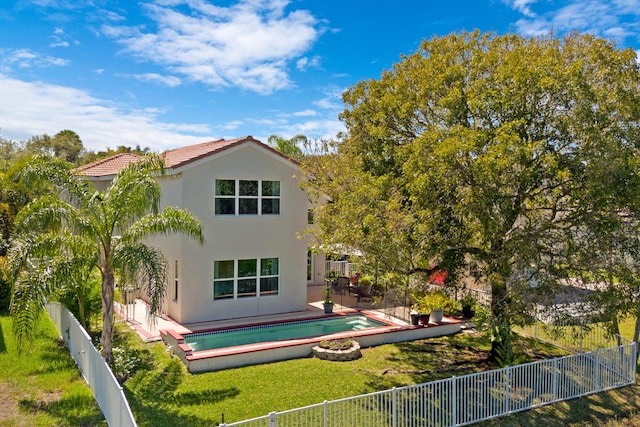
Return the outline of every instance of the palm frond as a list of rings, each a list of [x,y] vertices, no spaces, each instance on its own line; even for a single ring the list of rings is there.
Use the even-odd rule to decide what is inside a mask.
[[[166,280],[167,264],[163,254],[159,249],[139,243],[130,245],[120,245],[114,253],[114,261],[115,267],[119,274],[121,279],[127,283],[132,283],[139,284],[142,290],[147,297],[150,305],[148,315],[152,316],[160,312],[166,289]]]
[[[13,318],[13,326],[19,348],[26,339],[28,339],[34,335],[35,331],[35,327],[40,316],[47,298],[51,294],[52,286],[52,279],[51,270],[45,266],[41,266],[42,268],[31,267],[21,272],[16,279],[10,305],[10,312]]]
[[[131,163],[117,174],[109,188],[104,193],[104,207],[109,210],[109,216],[113,217],[117,227],[123,229],[138,218],[148,213],[157,213],[159,209],[160,193],[160,186],[153,177],[153,172],[157,170],[163,170],[162,160],[157,156],[148,156],[140,161]]]
[[[77,209],[69,204],[55,197],[47,196],[43,196],[36,199],[23,208],[18,214],[15,221],[15,233],[38,231],[45,231],[59,228],[64,222],[71,223],[76,222],[78,215]]]
[[[141,218],[133,224],[122,236],[123,241],[130,243],[138,242],[147,237],[154,235],[166,235],[178,233],[183,233],[195,239],[200,243],[204,243],[203,228],[202,224],[190,211],[169,206],[162,213],[155,215],[148,215]]]
[[[18,171],[13,178],[19,180],[28,187],[37,187],[43,185],[52,185],[60,195],[72,201],[80,206],[84,205],[91,188],[91,183],[79,175],[71,171],[72,165],[60,158],[45,156],[35,156]]]

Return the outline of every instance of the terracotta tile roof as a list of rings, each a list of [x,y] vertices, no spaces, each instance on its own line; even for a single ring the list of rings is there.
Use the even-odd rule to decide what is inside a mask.
[[[250,136],[243,138],[238,138],[229,140],[221,139],[183,147],[178,148],[166,151],[161,154],[166,167],[176,168],[208,156],[213,153],[222,151],[229,148],[249,140],[251,140],[261,144],[259,141],[255,140]]]
[[[166,151],[161,155],[167,168],[175,168],[180,167],[213,154],[217,153],[246,142],[253,142],[274,153],[290,161],[297,166],[299,163],[284,154],[261,142],[250,136],[228,140],[221,139],[188,146],[178,148]],[[79,167],[75,170],[86,176],[96,177],[114,175],[124,167],[133,161],[137,161],[140,157],[134,154],[127,153],[123,153]]]
[[[129,164],[139,160],[140,156],[130,153],[122,153],[90,163],[74,169],[83,175],[95,177],[114,175]]]

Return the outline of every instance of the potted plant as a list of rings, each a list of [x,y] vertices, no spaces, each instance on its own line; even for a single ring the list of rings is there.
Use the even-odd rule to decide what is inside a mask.
[[[417,303],[420,314],[429,313],[429,321],[435,323],[441,322],[445,311],[446,310],[450,311],[450,307],[452,302],[443,290],[437,290],[428,292],[418,299]]]
[[[419,325],[417,324],[427,325],[428,324],[431,311],[431,307],[425,304],[424,296],[422,297],[416,297],[415,302],[412,306],[412,310],[410,314],[411,318],[412,325]]]
[[[323,298],[324,312],[327,314],[332,313],[333,309],[334,303],[332,300],[332,290],[330,287],[326,287],[323,291]]]
[[[412,309],[410,313],[411,325],[415,326],[419,325],[420,315],[418,311],[414,309]]]
[[[470,292],[467,292],[460,301],[461,306],[463,315],[466,319],[471,319],[475,314],[476,304],[476,300]]]

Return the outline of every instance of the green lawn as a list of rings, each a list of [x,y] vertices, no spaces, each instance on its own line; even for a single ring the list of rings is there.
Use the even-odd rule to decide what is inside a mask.
[[[228,423],[267,414],[271,411],[280,411],[341,398],[473,372],[493,368],[485,361],[491,343],[481,335],[459,334],[455,336],[380,346],[363,350],[363,358],[352,362],[342,363],[308,358],[193,375],[187,373],[179,360],[168,355],[161,343],[150,346],[159,364],[152,372],[145,370],[127,381],[125,386],[136,418],[140,426],[173,426],[214,425],[222,420],[222,413]],[[517,346],[525,351],[522,361],[553,357],[564,353],[554,347],[519,339]]]
[[[385,389],[494,368],[485,359],[491,343],[481,334],[459,334],[454,336],[381,346],[363,350],[363,358],[353,362],[340,363],[308,358],[201,374],[189,374],[177,358],[168,354],[162,343],[144,344],[127,328],[118,323],[118,346],[127,348],[126,354],[140,359],[140,371],[127,380],[124,386],[139,426],[184,426],[215,425],[223,420],[233,422],[269,413]],[[90,392],[57,335],[51,321],[42,322],[32,351],[18,351],[12,338],[10,318],[0,315],[0,395],[4,397],[0,406],[0,426],[26,425],[97,425],[105,424]],[[485,425],[512,426],[578,426],[603,425],[614,427],[640,424],[640,417],[615,422],[616,417],[634,415],[640,407],[640,390],[636,385],[489,421]],[[522,362],[562,355],[559,349],[526,339],[517,339],[517,346]]]
[[[89,387],[81,376],[67,349],[62,341],[58,339],[58,334],[53,324],[46,315],[42,316],[35,333],[36,338],[18,350],[12,331],[12,323],[10,317],[0,314],[0,426],[86,426],[107,425]]]

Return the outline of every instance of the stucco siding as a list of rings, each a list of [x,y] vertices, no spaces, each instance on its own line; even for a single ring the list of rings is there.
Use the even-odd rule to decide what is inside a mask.
[[[305,192],[299,188],[294,164],[268,151],[246,143],[240,147],[205,159],[173,173],[179,175],[159,179],[163,192],[163,207],[169,205],[180,206],[189,210],[201,220],[204,226],[205,245],[201,246],[192,240],[181,237],[155,239],[154,243],[160,246],[168,260],[179,259],[181,268],[179,299],[173,302],[171,272],[169,278],[166,312],[180,323],[187,323],[306,310],[306,242],[296,236],[307,226],[307,197]],[[279,258],[279,295],[213,301],[214,260],[258,259],[263,258]],[[280,215],[214,216],[214,188],[216,179],[239,179],[280,181]]]

